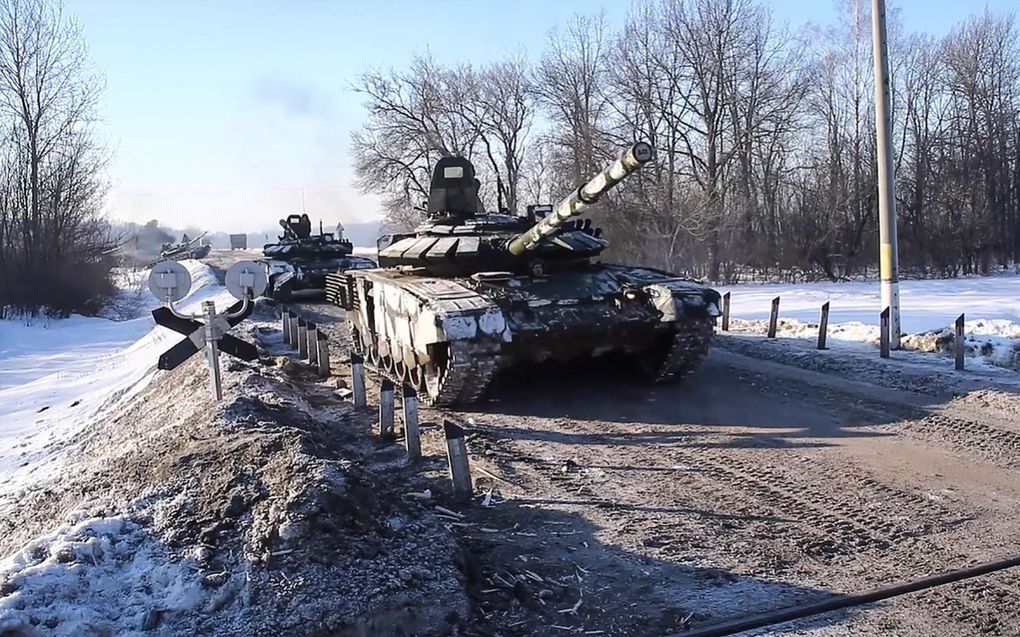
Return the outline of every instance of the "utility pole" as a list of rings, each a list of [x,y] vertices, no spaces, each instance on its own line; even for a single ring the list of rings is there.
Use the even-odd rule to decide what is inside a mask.
[[[894,168],[892,160],[890,89],[885,0],[872,0],[872,29],[876,116],[877,150],[879,201],[880,271],[882,310],[889,309],[889,340],[891,349],[900,349],[900,318],[898,276],[898,258]]]

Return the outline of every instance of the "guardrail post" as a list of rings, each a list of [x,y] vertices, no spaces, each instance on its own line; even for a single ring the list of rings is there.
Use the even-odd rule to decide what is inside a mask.
[[[731,292],[725,292],[722,297],[722,320],[721,331],[729,331],[730,308]]]
[[[352,353],[350,357],[350,361],[352,378],[351,388],[353,395],[353,405],[358,408],[365,407],[367,402],[364,371],[364,360],[362,356]]]
[[[827,327],[829,315],[829,310],[830,304],[827,302],[822,305],[821,310],[818,338],[817,345],[817,349],[822,350],[826,350],[827,332]]]
[[[318,375],[323,378],[328,378],[330,374],[329,343],[327,335],[318,331],[316,346],[318,369]]]
[[[890,358],[890,308],[886,307],[882,312],[880,316],[880,358]]]
[[[380,386],[379,417],[379,434],[381,438],[388,440],[394,438],[394,385],[389,379],[383,379]]]
[[[961,371],[965,369],[965,351],[966,347],[965,342],[965,315],[961,314],[957,319],[955,323],[954,353],[955,355],[955,369]]]
[[[406,450],[409,458],[414,459],[421,457],[421,449],[420,434],[418,418],[418,400],[416,390],[405,383],[402,388],[403,410],[403,418]]]
[[[298,324],[300,319],[296,313],[292,312],[290,315],[289,343],[290,347],[296,350],[298,346]]]
[[[767,338],[775,338],[776,336],[780,299],[778,296],[772,300],[772,303]]]
[[[289,345],[290,341],[290,310],[284,309],[281,314],[282,322],[282,330],[284,342]]]
[[[307,359],[310,365],[318,365],[318,349],[317,347],[318,335],[317,325],[313,322],[308,322],[307,327],[307,341],[306,345],[307,353]]]
[[[304,360],[307,356],[307,323],[303,318],[299,318],[297,325],[297,343],[298,357]]]
[[[454,488],[454,496],[460,500],[469,500],[473,494],[473,490],[468,456],[466,446],[464,429],[458,425],[448,420],[444,424],[444,431],[447,444],[448,460],[451,478]]]

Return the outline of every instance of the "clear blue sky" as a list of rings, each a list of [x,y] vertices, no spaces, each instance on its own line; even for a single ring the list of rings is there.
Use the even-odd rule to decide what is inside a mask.
[[[301,209],[303,188],[307,212],[329,225],[379,217],[377,202],[354,191],[347,138],[363,118],[360,99],[347,88],[356,75],[372,67],[402,67],[417,53],[429,51],[441,62],[487,62],[515,52],[538,58],[550,30],[577,14],[604,11],[610,25],[622,24],[631,3],[599,0],[357,0],[278,0],[274,2],[227,0],[66,0],[66,9],[81,23],[95,68],[106,77],[102,131],[112,149],[110,216],[138,221],[157,218],[166,225],[237,231],[274,227],[276,219]],[[942,34],[961,18],[984,9],[986,2],[958,0],[898,0],[904,29]],[[825,24],[835,21],[835,4],[830,0],[766,0],[777,19],[797,26],[806,22]],[[995,11],[1010,11],[1015,4],[1008,0],[990,0],[987,4]]]

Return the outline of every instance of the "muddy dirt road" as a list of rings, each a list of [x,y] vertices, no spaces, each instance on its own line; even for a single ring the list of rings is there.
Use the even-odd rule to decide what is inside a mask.
[[[666,635],[740,615],[814,600],[834,592],[856,592],[1020,553],[1020,395],[971,376],[963,383],[925,369],[905,371],[890,363],[888,378],[836,359],[830,367],[776,363],[762,345],[721,338],[703,368],[682,385],[649,388],[599,366],[553,367],[503,376],[484,402],[459,412],[424,410],[426,461],[389,474],[409,491],[428,486],[442,502],[445,469],[440,422],[451,417],[467,425],[477,491],[489,496],[456,510],[461,516],[445,520],[469,557],[464,568],[475,611],[467,635]],[[754,633],[761,635],[1020,635],[1020,572],[1009,571],[868,607]],[[341,310],[323,304],[302,302],[297,309],[326,328],[336,345],[348,343]],[[377,447],[364,461],[392,468],[401,451],[397,444]],[[348,370],[341,363],[334,369],[342,379]]]

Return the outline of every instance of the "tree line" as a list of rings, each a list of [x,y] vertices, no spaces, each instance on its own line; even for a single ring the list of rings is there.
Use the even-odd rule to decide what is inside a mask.
[[[111,276],[116,246],[101,211],[105,185],[101,177],[105,155],[97,143],[93,127],[102,84],[89,66],[79,27],[57,5],[46,0],[0,0],[0,316],[44,311],[59,315],[97,312],[114,291]]]
[[[622,26],[612,30],[601,15],[581,16],[550,34],[546,47],[533,62],[518,56],[487,65],[441,65],[426,55],[415,58],[407,68],[364,73],[353,88],[363,95],[368,119],[352,137],[359,188],[382,196],[389,226],[406,230],[418,222],[432,164],[444,154],[468,155],[478,168],[490,210],[499,201],[512,210],[557,200],[634,140],[647,140],[657,148],[657,161],[612,194],[593,216],[607,231],[613,257],[722,281],[749,275],[841,278],[867,272],[877,265],[877,183],[870,3],[865,0],[841,0],[835,24],[792,30],[777,21],[766,4],[748,0],[650,0],[634,7]],[[985,11],[964,20],[943,37],[907,32],[893,14],[889,24],[900,264],[906,272],[939,277],[981,272],[1020,261],[1020,50],[1014,17]]]

